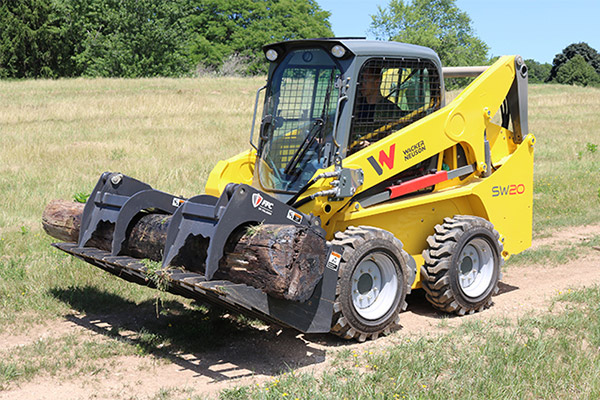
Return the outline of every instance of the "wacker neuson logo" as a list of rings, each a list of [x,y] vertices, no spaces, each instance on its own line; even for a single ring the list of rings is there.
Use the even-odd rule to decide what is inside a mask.
[[[261,211],[269,215],[272,215],[273,211],[274,204],[271,202],[265,199],[258,193],[253,193],[252,198],[253,208],[257,208]]]
[[[382,175],[384,171],[384,166],[391,171],[394,167],[396,157],[395,144],[392,144],[389,148],[387,152],[380,150],[377,161],[373,156],[366,158],[378,175]],[[403,150],[402,153],[404,157],[404,161],[408,161],[426,150],[425,142],[422,140],[417,143]]]
[[[412,158],[424,151],[427,149],[423,140],[421,140],[421,141],[414,145],[404,150],[403,151],[404,156],[404,160],[407,161]]]

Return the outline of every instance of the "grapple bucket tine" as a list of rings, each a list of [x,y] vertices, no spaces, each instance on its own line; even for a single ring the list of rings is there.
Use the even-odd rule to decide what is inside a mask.
[[[163,268],[167,268],[180,253],[185,244],[188,237],[192,235],[196,236],[200,235],[205,238],[211,238],[217,223],[217,219],[215,211],[218,198],[207,195],[199,195],[186,200],[174,213],[168,228],[163,261]],[[198,260],[205,264],[207,260]]]
[[[153,209],[161,211],[172,215],[184,201],[184,199],[153,189],[149,189],[137,193],[128,199],[119,211],[115,226],[113,237],[111,254],[115,256],[119,255],[122,249],[122,246],[126,238],[127,230],[132,219],[142,210]]]
[[[214,244],[218,244],[216,238],[213,237],[213,240],[210,241],[207,251],[207,257],[205,271],[205,279],[210,280],[218,269],[218,264],[220,259],[223,255],[223,245],[217,246]]]
[[[88,242],[92,237],[100,222],[116,223],[120,210],[130,197],[141,191],[152,189],[149,185],[137,180],[123,175],[119,173],[110,173],[106,172],[100,178],[89,198],[84,209],[80,230],[78,244],[79,247],[85,247]]]
[[[91,236],[91,232],[89,235],[90,237],[88,237],[87,232],[88,228],[91,224],[91,219],[93,215],[93,210],[95,206],[94,202],[95,194],[100,192],[103,187],[111,174],[110,172],[104,172],[101,176],[97,182],[88,199],[84,207],[84,210],[82,215],[80,228],[78,240],[79,247],[83,247],[82,245],[89,240]]]

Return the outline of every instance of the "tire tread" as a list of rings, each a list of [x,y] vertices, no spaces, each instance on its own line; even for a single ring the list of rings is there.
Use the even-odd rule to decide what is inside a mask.
[[[362,331],[356,326],[352,326],[352,324],[343,312],[343,307],[341,301],[341,292],[340,276],[336,286],[336,297],[334,301],[331,333],[346,339],[354,339],[360,342],[370,339],[373,340],[379,337],[390,333],[393,326],[397,324],[399,319],[398,315],[400,311],[406,310],[407,304],[405,300],[405,296],[410,290],[412,282],[408,282],[409,271],[406,270],[410,264],[408,262],[410,256],[406,252],[403,248],[402,242],[389,232],[379,228],[367,226],[349,226],[344,232],[339,231],[335,233],[333,242],[331,243],[345,247],[339,269],[339,277],[343,271],[349,267],[348,263],[354,251],[362,244],[371,241],[376,241],[387,240],[391,241],[398,250],[405,266],[403,280],[407,287],[403,289],[403,294],[397,307],[393,314],[389,319],[389,323],[377,330],[368,332]]]
[[[503,245],[499,240],[500,236],[489,221],[479,217],[468,215],[456,215],[444,218],[443,224],[434,226],[434,234],[427,238],[428,248],[423,251],[424,264],[421,268],[422,286],[426,294],[427,300],[436,308],[442,311],[462,315],[478,312],[492,305],[492,296],[498,292],[498,281],[501,277],[501,268],[503,261],[502,257]],[[471,230],[482,227],[494,238],[498,246],[498,277],[489,295],[484,300],[482,304],[469,304],[459,298],[452,288],[449,272],[452,265],[452,256],[457,250],[457,246],[460,239]]]

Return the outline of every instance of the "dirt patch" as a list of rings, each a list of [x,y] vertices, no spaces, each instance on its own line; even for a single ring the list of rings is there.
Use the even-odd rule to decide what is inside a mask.
[[[8,350],[15,347],[20,347],[29,345],[35,342],[81,332],[79,328],[71,323],[67,320],[54,320],[42,325],[38,325],[31,327],[24,332],[15,333],[7,332],[0,334],[0,343],[2,344],[1,348],[4,350]]]
[[[561,248],[572,244],[583,243],[590,240],[594,237],[600,235],[600,225],[585,225],[587,226],[571,227],[562,228],[553,232],[548,236],[534,240],[532,244],[531,249],[535,250],[541,247],[547,246],[555,248]]]
[[[416,291],[408,297],[409,309],[401,315],[402,328],[389,336],[361,344],[342,340],[330,335],[303,335],[288,329],[250,329],[219,345],[202,351],[170,352],[140,356],[117,357],[112,363],[113,367],[93,376],[78,376],[68,379],[41,377],[0,393],[0,399],[142,399],[154,397],[162,391],[175,393],[177,398],[198,395],[205,397],[217,397],[219,391],[225,388],[268,381],[280,373],[292,369],[297,371],[318,373],[330,367],[330,355],[339,348],[364,349],[386,346],[415,335],[443,331],[466,321],[505,318],[513,320],[532,313],[548,311],[552,298],[562,291],[594,285],[600,283],[600,251],[589,250],[582,258],[564,264],[553,266],[534,265],[514,266],[505,271],[499,294],[494,297],[494,306],[484,312],[459,318],[439,313],[429,306],[421,291]],[[9,347],[30,343],[42,337],[59,336],[76,332],[91,332],[105,338],[111,336],[111,327],[122,322],[123,316],[73,314],[65,321],[54,322],[31,330],[27,334],[13,337],[0,336],[0,343]],[[600,234],[600,225],[562,229],[551,236],[534,241],[533,247],[575,244]],[[118,333],[126,340],[135,340],[129,330]]]

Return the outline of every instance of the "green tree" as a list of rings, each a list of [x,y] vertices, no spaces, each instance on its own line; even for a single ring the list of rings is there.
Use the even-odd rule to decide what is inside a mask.
[[[332,36],[328,12],[322,10],[314,0],[46,0],[0,1],[0,77],[25,77],[93,76],[118,77],[177,76],[189,74],[200,64],[214,70],[232,69],[231,65],[245,73],[263,73],[267,66],[260,47],[269,42],[314,37]]]
[[[532,59],[528,59],[524,61],[528,68],[528,77],[529,83],[543,83],[547,81],[550,75],[550,71],[552,67],[552,65],[548,63],[544,63],[542,64]]]
[[[71,58],[70,46],[67,42],[67,31],[65,27],[64,13],[60,6],[51,0],[24,0],[22,1],[3,1],[0,5],[0,77],[32,78],[45,77],[71,76],[73,68],[73,62]]]
[[[186,75],[191,68],[186,49],[186,29],[182,23],[186,10],[184,1],[140,0],[64,0],[67,5],[68,25],[70,36],[79,38],[74,47],[76,67],[79,73],[88,76],[119,77],[177,76]]]
[[[563,84],[584,86],[600,84],[600,77],[592,66],[585,60],[583,56],[577,54],[559,68],[556,77],[556,82]]]
[[[450,66],[483,64],[487,62],[488,45],[476,36],[471,26],[471,21],[467,13],[459,9],[455,4],[455,0],[391,0],[386,8],[379,7],[377,15],[372,16],[371,30],[378,39],[398,41],[430,47],[437,52],[444,65]]]
[[[267,67],[261,48],[265,44],[277,41],[332,36],[331,26],[328,20],[330,13],[321,9],[315,0],[203,0],[194,2],[186,22],[190,32],[189,42],[191,58],[194,63],[214,70],[219,69],[227,58],[233,56],[247,61],[247,72],[252,74],[265,72]]]
[[[595,70],[597,74],[600,74],[600,56],[596,50],[584,42],[576,43],[571,44],[564,49],[563,49],[561,53],[557,54],[554,58],[548,81],[552,81],[557,79],[558,73],[562,66],[577,55],[582,56],[585,62],[589,64]]]

